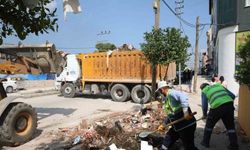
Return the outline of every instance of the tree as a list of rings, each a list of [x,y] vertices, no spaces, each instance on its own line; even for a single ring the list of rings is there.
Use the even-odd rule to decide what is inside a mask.
[[[141,45],[142,50],[144,54],[147,59],[152,65],[156,65],[160,64],[163,65],[167,65],[172,62],[181,63],[187,62],[189,55],[187,51],[187,48],[191,46],[188,40],[187,36],[183,37],[180,30],[175,28],[167,28],[165,29],[153,30],[148,33],[147,31],[144,35],[144,38],[146,42]],[[166,78],[166,75],[163,77]],[[151,81],[154,82],[156,81]]]
[[[96,52],[105,52],[109,50],[113,50],[117,48],[116,47],[114,44],[108,43],[97,43],[99,44],[95,44],[97,45],[95,46],[97,50]]]
[[[238,53],[235,54],[239,57],[240,63],[239,61],[239,65],[236,76],[237,82],[238,80],[240,84],[246,84],[250,89],[250,35],[248,35],[246,42],[246,43],[240,46],[239,49]]]
[[[51,0],[18,0],[0,0],[0,46],[3,42],[3,39],[9,36],[13,35],[18,37],[19,39],[24,40],[29,33],[34,33],[38,36],[39,34],[48,33],[48,30],[57,31],[58,27],[57,23],[56,23],[58,19],[54,17],[56,17],[55,12],[56,14],[56,9],[52,11],[48,8],[45,6],[54,0]],[[35,5],[31,7],[32,6],[26,5],[30,3],[35,3]]]

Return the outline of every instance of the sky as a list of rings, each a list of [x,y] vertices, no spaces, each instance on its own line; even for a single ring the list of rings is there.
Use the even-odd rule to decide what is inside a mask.
[[[58,32],[54,32],[50,31],[49,34],[45,34],[37,36],[33,35],[29,35],[25,40],[21,41],[24,44],[43,44],[47,41],[55,44],[57,49],[63,50],[69,53],[87,53],[95,51],[95,45],[100,42],[107,42],[115,44],[116,46],[120,46],[123,44],[131,44],[136,48],[140,49],[140,44],[144,42],[144,38],[143,37],[145,32],[149,32],[153,29],[154,21],[153,0],[80,0],[82,12],[78,14],[68,13],[66,22],[63,16],[63,7],[62,0],[54,0],[52,4],[48,7],[53,8],[57,8],[58,23],[59,27]],[[184,5],[182,18],[195,25],[196,17],[199,16],[201,23],[210,23],[210,20],[208,8],[208,0],[184,0]],[[179,28],[180,26],[179,20],[170,11],[161,0],[160,15],[160,28],[174,27]],[[183,24],[184,32],[188,37],[192,46],[189,50],[191,54],[195,46],[195,28],[190,27]],[[206,32],[209,26],[205,26],[204,30],[201,31],[199,46],[200,51],[206,49]],[[15,37],[9,37],[4,39],[4,43],[11,44],[9,43],[16,44],[21,40]],[[165,0],[174,10],[175,4],[174,0]],[[110,34],[99,35],[100,33],[105,31]]]

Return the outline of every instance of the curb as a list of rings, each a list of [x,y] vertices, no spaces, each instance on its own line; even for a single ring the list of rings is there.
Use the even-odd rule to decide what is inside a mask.
[[[26,98],[38,97],[43,96],[50,95],[59,94],[59,91],[53,90],[49,90],[51,91],[38,91],[34,93],[24,93],[20,94],[21,97]]]
[[[32,89],[20,91],[16,93],[12,93],[11,96],[18,96],[24,98],[28,98],[37,97],[49,95],[59,94],[60,92],[56,90],[54,89],[56,88],[48,88],[44,89],[45,88],[41,89]]]

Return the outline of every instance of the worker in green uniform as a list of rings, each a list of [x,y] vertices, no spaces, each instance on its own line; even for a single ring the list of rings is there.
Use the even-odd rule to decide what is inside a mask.
[[[208,114],[204,131],[204,134],[203,139],[201,143],[204,147],[209,147],[209,144],[212,132],[215,125],[221,118],[225,127],[226,127],[229,138],[230,144],[227,149],[234,150],[238,150],[238,145],[236,132],[235,128],[234,117],[234,109],[233,100],[235,99],[235,95],[231,92],[223,87],[220,83],[217,83],[213,85],[209,85],[208,83],[203,83],[200,87],[208,102],[210,106],[210,109]]]
[[[186,94],[180,91],[175,90],[171,88],[171,84],[166,82],[167,81],[161,81],[159,82],[158,83],[158,89],[155,91],[158,91],[165,96],[164,101],[164,108],[166,115],[167,113],[167,117],[165,120],[165,124],[167,124],[174,121],[184,117],[185,119],[175,124],[170,128],[166,134],[161,147],[160,150],[166,150],[172,147],[175,142],[180,138],[182,142],[185,150],[198,150],[194,142],[194,135],[196,128],[196,120],[194,116],[190,115],[192,113],[190,107],[189,108],[188,98]],[[164,126],[162,124],[158,129],[159,131],[163,130]]]

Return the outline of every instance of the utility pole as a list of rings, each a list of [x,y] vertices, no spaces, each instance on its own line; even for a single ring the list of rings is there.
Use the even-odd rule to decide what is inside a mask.
[[[155,15],[155,20],[154,29],[157,30],[159,29],[160,11],[160,0],[154,0],[153,7]],[[155,98],[156,82],[156,75],[157,71],[156,68],[156,64],[152,64],[152,96],[154,100]]]
[[[198,59],[199,53],[198,55],[199,51],[198,52],[199,46],[198,48],[199,44],[199,25],[200,27],[199,22],[199,15],[196,19],[196,35],[195,50],[195,55],[194,70],[194,80],[193,91],[196,92],[197,84],[197,77],[198,71],[199,61],[199,57]]]
[[[155,15],[155,25],[154,26],[155,30],[158,30],[159,28],[160,12],[160,0],[154,0],[153,9],[154,7]]]
[[[184,7],[184,0],[175,0],[176,8],[175,6],[175,11],[176,15],[180,17],[183,13],[182,10]],[[179,80],[178,78],[179,81],[179,86],[180,90],[182,90],[181,83],[181,64],[179,61],[178,70],[179,74],[178,72]],[[180,31],[181,29],[181,20],[180,22]]]

